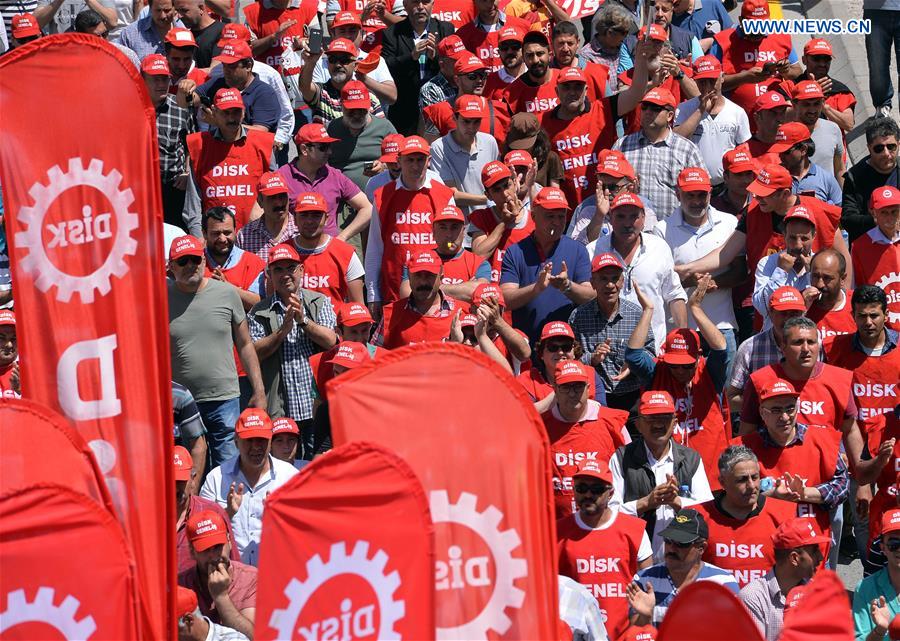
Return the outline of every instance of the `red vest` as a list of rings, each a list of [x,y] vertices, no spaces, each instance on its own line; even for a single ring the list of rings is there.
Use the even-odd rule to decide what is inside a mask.
[[[637,572],[638,555],[646,524],[643,520],[620,512],[614,512],[613,521],[601,529],[585,529],[572,514],[557,521],[557,550],[559,562],[559,573],[576,581],[587,588],[596,598],[601,609],[604,624],[610,639],[616,639],[628,626],[628,605],[625,589]]]
[[[503,233],[497,246],[490,258],[491,272],[491,282],[499,283],[502,264],[503,254],[508,247],[528,237],[534,231],[534,225],[529,213],[528,219],[524,227],[520,229],[506,229]],[[490,207],[472,211],[469,217],[469,223],[488,235],[494,230],[499,223]]]
[[[481,119],[481,124],[479,130],[492,136],[501,144],[505,140],[510,121],[510,117],[506,104],[499,100],[492,100],[486,109],[488,116]],[[456,127],[453,108],[447,100],[424,107],[423,112],[438,130],[441,136],[445,136]]]
[[[508,86],[504,95],[504,100],[508,103],[510,114],[523,113],[533,113],[540,119],[542,115],[558,106],[559,102],[556,92],[556,80],[559,73],[558,69],[550,69],[550,81],[538,86],[532,86],[524,81],[525,75],[519,77]]]
[[[854,278],[857,286],[864,284],[873,284],[882,288],[886,293],[888,300],[888,322],[895,330],[900,330],[900,243],[884,244],[874,243],[867,232],[853,241],[851,254]]]
[[[411,254],[418,252],[433,249],[435,245],[432,230],[432,215],[449,203],[453,195],[452,190],[439,182],[432,182],[431,186],[415,191],[396,188],[396,182],[392,181],[375,191],[375,205],[378,213],[383,244],[383,253],[381,269],[381,297],[385,303],[398,300],[403,268]]]
[[[21,398],[20,394],[14,391],[12,385],[11,380],[15,362],[14,362],[4,367],[0,367],[0,398]]]
[[[289,20],[296,20],[295,24],[280,34],[280,40],[276,40],[272,46],[254,56],[258,60],[288,75],[298,74],[301,68],[297,66],[286,68],[282,57],[284,53],[292,50],[293,37],[304,38],[304,27],[317,17],[317,3],[311,0],[302,0],[299,7],[290,7],[285,9],[273,8],[265,8],[260,1],[252,3],[244,8],[245,21],[250,30],[259,38],[275,34],[281,24]]]
[[[408,308],[408,298],[403,298],[384,306],[383,311],[383,321],[384,333],[383,348],[388,349],[394,349],[407,345],[428,342],[445,341],[449,336],[451,323],[453,318],[460,307],[466,308],[464,304],[453,299],[445,298],[450,304],[450,310],[440,310],[437,316],[423,316],[416,311]]]
[[[502,65],[499,55],[498,44],[499,30],[487,32],[477,26],[473,20],[459,28],[457,34],[463,42],[467,51],[471,52],[482,60],[489,72],[498,70]],[[517,27],[522,31],[527,33],[530,29],[530,23],[517,17],[507,15],[504,27],[511,26]]]
[[[245,129],[246,136],[232,144],[216,139],[209,131],[189,134],[186,139],[193,174],[198,186],[203,210],[216,206],[226,206],[235,213],[237,231],[249,221],[249,215],[257,199],[255,190],[260,176],[269,170],[269,163],[274,142],[274,134],[254,129]]]
[[[354,255],[355,251],[351,245],[337,238],[331,237],[323,251],[314,254],[298,252],[304,268],[302,287],[328,296],[335,307],[349,300],[349,292],[347,274],[350,262]]]
[[[709,529],[709,539],[702,560],[727,570],[731,571],[742,588],[754,579],[762,577],[774,566],[774,548],[771,536],[781,524],[793,518],[797,511],[793,503],[767,497],[761,512],[745,520],[737,520],[721,512],[713,500],[693,507],[704,517]]]
[[[894,414],[890,413],[877,416],[865,424],[867,440],[869,452],[876,453],[879,449],[882,442],[896,438],[892,456],[881,472],[876,482],[877,490],[870,505],[869,518],[869,544],[881,534],[882,516],[886,510],[900,507],[900,421]]]
[[[482,95],[491,100],[501,100],[506,90],[511,83],[504,81],[500,76],[499,71],[494,71],[488,75]]]
[[[864,420],[880,414],[892,411],[900,400],[900,383],[898,383],[898,372],[900,372],[900,349],[896,348],[881,356],[869,356],[853,347],[854,334],[837,335],[824,343],[825,354],[829,363],[852,372],[853,395],[859,411],[859,419]]]
[[[717,470],[719,456],[729,444],[730,436],[730,424],[722,407],[722,402],[706,369],[706,358],[700,358],[690,391],[686,393],[685,386],[676,381],[667,365],[658,360],[650,389],[668,391],[675,402],[678,420],[673,437],[679,444],[696,450],[702,459],[712,490],[719,489]]]
[[[443,269],[442,284],[448,285],[464,283],[475,278],[476,272],[484,259],[469,251],[462,251],[457,255],[450,258],[445,258],[439,254],[442,261]]]
[[[753,41],[739,36],[735,28],[719,31],[713,38],[722,50],[721,60],[724,74],[729,75],[757,66],[762,67],[767,62],[773,62],[788,58],[792,49],[791,35],[781,34],[767,36],[760,41]],[[744,109],[750,112],[757,96],[760,95],[760,89],[754,84],[747,84],[739,87],[728,97]]]
[[[853,317],[851,301],[853,291],[845,291],[845,302],[841,308],[828,310],[814,304],[809,309],[806,315],[817,324],[820,341],[824,343],[827,339],[840,334],[851,334],[858,331]]]
[[[799,394],[799,406],[796,421],[812,426],[827,427],[840,433],[846,409],[852,390],[852,372],[834,365],[824,364],[820,373],[805,380],[796,380],[788,377],[780,363],[776,363],[757,370],[751,374],[750,379],[755,388],[758,397],[761,390],[779,378],[790,381]]]
[[[552,385],[547,382],[537,367],[532,366],[528,370],[524,371],[519,375],[515,379],[535,402],[539,401],[547,397],[553,390]],[[589,387],[589,398],[593,399],[596,395],[596,386],[595,379],[591,378],[588,383]]]
[[[435,0],[432,9],[432,16],[439,20],[452,23],[457,31],[465,25],[473,21],[476,14],[473,0]]]

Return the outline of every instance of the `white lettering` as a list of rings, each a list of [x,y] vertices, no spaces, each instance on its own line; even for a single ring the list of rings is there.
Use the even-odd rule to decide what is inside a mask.
[[[113,334],[94,340],[82,341],[71,344],[61,355],[57,366],[57,383],[60,406],[69,418],[79,421],[113,417],[122,413],[121,402],[117,395],[115,369],[113,353],[117,346],[117,336]],[[84,400],[79,387],[78,366],[82,361],[98,359],[101,388],[101,395],[100,399]]]
[[[64,248],[70,244],[79,245],[108,238],[112,236],[110,225],[111,214],[106,212],[93,217],[91,206],[85,206],[82,210],[82,218],[54,224],[47,224],[45,227],[52,235],[46,249],[58,247]]]
[[[213,168],[211,173],[212,177],[224,177],[245,176],[249,177],[249,170],[247,164],[239,165],[222,164],[214,167]]]
[[[448,558],[447,562],[440,560],[436,561],[436,590],[461,589],[467,586],[474,587],[483,587],[491,584],[491,578],[488,571],[489,565],[489,558],[485,556],[463,559],[461,547],[453,545],[449,547],[447,553]]]

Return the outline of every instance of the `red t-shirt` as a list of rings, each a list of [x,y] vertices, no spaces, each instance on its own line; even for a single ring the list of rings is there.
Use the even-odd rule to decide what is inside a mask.
[[[556,81],[559,71],[555,69],[550,69],[550,77],[546,83],[539,85],[533,85],[528,79],[527,74],[523,74],[509,85],[504,94],[504,98],[508,105],[511,114],[522,113],[533,113],[540,118],[545,113],[558,106],[559,102],[556,92]]]
[[[824,342],[828,338],[841,334],[853,334],[857,329],[853,316],[851,303],[852,291],[843,290],[844,298],[843,302],[839,302],[836,308],[828,310],[814,304],[809,309],[806,315],[817,324],[820,341]]]
[[[5,366],[0,367],[0,398],[21,398],[20,394],[14,391],[12,385],[11,380],[15,363],[15,361]]]
[[[463,42],[467,50],[473,53],[485,64],[489,71],[495,71],[502,67],[498,47],[499,29],[488,32],[478,26],[474,19],[458,29],[457,34]],[[523,19],[507,15],[504,27],[511,26],[518,27],[521,31],[526,32],[530,30],[531,23]]]

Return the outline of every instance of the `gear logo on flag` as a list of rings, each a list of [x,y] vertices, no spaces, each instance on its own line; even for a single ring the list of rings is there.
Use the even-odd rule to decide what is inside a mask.
[[[888,298],[888,305],[896,302],[900,304],[900,273],[896,272],[891,272],[882,276],[875,284],[885,292]],[[889,323],[894,324],[900,323],[900,312],[888,311],[888,319]],[[889,292],[888,287],[894,285],[897,291],[893,292]]]
[[[85,304],[93,302],[96,291],[105,296],[110,291],[112,277],[122,278],[129,269],[124,257],[137,253],[137,243],[130,234],[138,227],[138,215],[128,210],[135,200],[131,189],[120,190],[122,176],[115,168],[105,175],[102,160],[92,159],[85,169],[80,158],[70,158],[68,164],[68,171],[64,173],[57,164],[47,171],[48,185],[37,181],[28,191],[34,205],[20,207],[16,219],[27,228],[14,234],[16,245],[27,248],[28,253],[19,260],[23,271],[33,276],[36,287],[46,293],[53,284],[57,287],[56,298],[61,302],[69,302],[73,293],[78,293]],[[55,266],[48,255],[43,236],[46,216],[53,203],[66,191],[76,187],[90,187],[102,193],[112,206],[111,217],[115,219],[115,233],[111,234],[107,226],[102,227],[105,233],[114,237],[112,247],[102,265],[90,274],[80,276],[66,273]],[[85,205],[82,209],[85,221],[71,221],[77,228],[80,242],[90,242],[97,225],[91,223],[91,208]],[[65,225],[56,225],[52,231],[55,235],[49,244],[52,248],[55,242],[63,247],[67,246]]]
[[[273,610],[268,625],[278,631],[278,639],[295,639],[295,631],[300,632],[302,638],[319,638],[319,627],[297,628],[301,613],[310,599],[322,585],[334,578],[343,575],[355,575],[369,584],[377,599],[379,625],[377,630],[370,626],[373,617],[359,617],[361,610],[350,612],[352,605],[348,597],[341,601],[340,608],[343,616],[326,619],[321,622],[323,632],[330,623],[336,626],[354,626],[353,637],[371,636],[380,640],[398,640],[402,638],[394,629],[395,624],[405,616],[405,601],[394,599],[394,594],[400,585],[400,576],[396,570],[385,576],[385,569],[390,557],[382,550],[378,550],[372,559],[368,558],[370,543],[361,540],[356,542],[351,553],[347,554],[347,543],[342,541],[331,545],[329,562],[324,562],[318,553],[306,562],[307,577],[305,582],[293,578],[283,592],[288,599],[288,608]],[[346,634],[340,638],[350,638]]]
[[[67,596],[58,607],[54,605],[55,593],[54,588],[40,586],[33,602],[27,602],[24,588],[7,593],[7,609],[0,614],[0,633],[6,632],[15,626],[30,623],[40,623],[52,627],[68,641],[88,641],[97,629],[94,619],[90,615],[76,621],[76,613],[80,605],[79,600],[72,596]]]
[[[528,575],[528,565],[525,559],[513,557],[514,552],[522,542],[515,529],[500,530],[504,515],[496,506],[490,505],[482,513],[477,510],[478,496],[462,491],[456,503],[450,504],[448,492],[444,490],[430,491],[430,507],[433,523],[453,523],[467,527],[478,535],[489,549],[496,569],[496,574],[488,601],[480,613],[470,621],[454,627],[438,628],[438,639],[448,639],[487,640],[490,632],[500,635],[505,634],[512,625],[512,620],[505,612],[506,608],[521,608],[526,596],[524,591],[515,586],[515,581]]]

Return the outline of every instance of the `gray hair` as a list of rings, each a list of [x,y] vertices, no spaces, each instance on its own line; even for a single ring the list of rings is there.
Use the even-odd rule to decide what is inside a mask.
[[[805,316],[798,316],[800,317],[789,318],[783,325],[782,333],[786,336],[788,330],[794,328],[808,329],[817,332],[818,330],[816,323],[812,320]]]
[[[631,13],[627,8],[617,2],[605,2],[592,20],[592,35],[596,35],[599,30],[605,31],[609,29],[618,27],[626,30],[630,33],[636,32],[637,26]]]
[[[718,459],[718,465],[719,475],[722,476],[731,472],[736,464],[747,461],[758,463],[758,459],[755,453],[749,447],[742,445],[731,445],[725,449]]]

